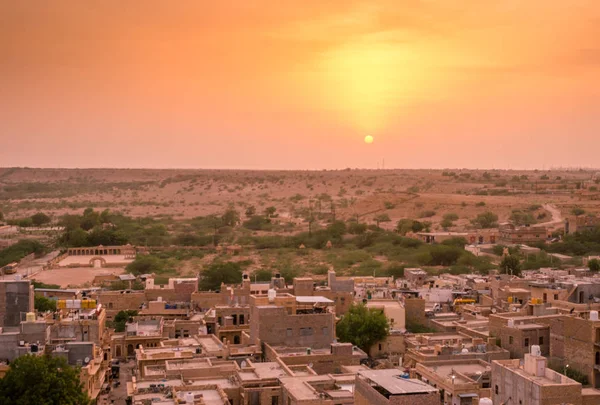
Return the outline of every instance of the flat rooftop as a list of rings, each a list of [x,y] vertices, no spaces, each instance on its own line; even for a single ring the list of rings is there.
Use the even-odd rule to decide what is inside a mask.
[[[420,393],[426,393],[437,392],[438,390],[427,384],[419,380],[413,379],[406,379],[399,376],[403,373],[397,369],[387,369],[385,370],[369,370],[359,371],[358,375],[365,378],[384,389],[392,395],[404,395]]]
[[[247,368],[242,370],[237,373],[241,381],[244,382],[254,381],[264,379],[276,379],[280,377],[288,376],[288,373],[276,362],[267,362],[263,363],[252,363],[252,368]]]

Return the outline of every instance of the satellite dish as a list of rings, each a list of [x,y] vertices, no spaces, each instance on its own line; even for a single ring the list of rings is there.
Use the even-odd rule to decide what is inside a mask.
[[[86,364],[90,362],[90,358],[89,357],[85,357],[84,362],[85,364],[86,362]]]
[[[307,365],[311,368],[313,367],[313,363],[312,362]]]

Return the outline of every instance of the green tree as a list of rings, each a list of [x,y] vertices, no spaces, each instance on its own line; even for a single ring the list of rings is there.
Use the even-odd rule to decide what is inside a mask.
[[[460,258],[464,251],[463,249],[455,246],[440,245],[436,245],[431,247],[429,253],[431,256],[431,260],[430,264],[435,265],[448,266],[456,264],[457,260]]]
[[[487,211],[478,215],[477,216],[472,222],[473,222],[473,224],[485,229],[486,228],[492,228],[496,226],[497,226],[497,224],[498,216],[492,212],[491,211]]]
[[[340,239],[347,232],[347,228],[345,223],[343,221],[337,220],[332,223],[327,227],[327,231],[332,237],[333,238]]]
[[[276,207],[272,206],[265,208],[265,214],[266,218],[272,218],[276,216],[275,214],[276,212]]]
[[[99,219],[102,224],[107,224],[112,222],[112,216],[109,210],[110,209],[106,209],[100,213],[100,215]]]
[[[273,278],[273,273],[269,270],[263,269],[262,269],[255,271],[252,275],[252,279],[257,281],[264,282],[271,281],[272,276]]]
[[[23,405],[37,404],[42,405],[88,405],[90,401],[83,389],[79,376],[79,370],[68,365],[65,359],[61,357],[25,355],[14,360],[4,378],[0,379],[0,403],[4,404]]]
[[[133,262],[126,266],[126,270],[134,275],[149,274],[156,273],[160,273],[164,271],[165,265],[164,261],[156,256],[150,255],[138,255]]]
[[[124,311],[119,311],[115,316],[113,322],[114,327],[116,332],[124,332],[126,328],[126,325],[130,318],[138,315],[138,310],[126,310]]]
[[[228,209],[222,216],[221,218],[223,225],[227,226],[234,227],[239,223],[240,219],[239,213],[234,209]]]
[[[252,205],[248,207],[247,208],[245,211],[245,216],[249,218],[255,215],[256,213],[256,209],[254,205]]]
[[[383,213],[375,216],[373,219],[376,223],[377,228],[379,228],[381,222],[390,222],[391,220],[388,214],[387,213]]]
[[[347,229],[348,233],[355,235],[360,235],[365,233],[367,229],[367,225],[363,223],[353,221],[348,223]]]
[[[596,259],[592,259],[588,261],[588,267],[592,272],[596,272],[600,271],[600,260]]]
[[[49,299],[43,296],[38,296],[36,295],[34,299],[34,305],[35,309],[39,312],[44,312],[49,311],[53,312],[56,311],[56,301],[51,299]]]
[[[503,259],[500,265],[500,269],[502,273],[515,275],[520,277],[521,271],[521,266],[520,261],[518,257],[514,255],[506,255]]]
[[[35,226],[39,226],[47,224],[51,222],[51,218],[47,215],[41,212],[39,212],[31,216],[32,224]]]
[[[583,209],[579,207],[576,207],[572,209],[571,212],[573,215],[578,216],[585,214],[586,211]]]
[[[62,244],[71,247],[79,247],[90,246],[88,239],[88,233],[81,228],[77,227],[78,228],[68,231],[61,236],[60,241]]]
[[[389,323],[383,311],[376,309],[369,309],[363,304],[355,305],[353,304],[348,311],[337,324],[336,330],[338,338],[343,342],[349,342],[368,352],[371,346],[386,337],[389,333]]]
[[[100,224],[100,215],[95,211],[91,208],[86,208],[84,211],[83,216],[80,223],[80,227],[85,230],[90,230]]]
[[[222,263],[214,263],[201,273],[201,279],[199,285],[200,290],[219,290],[222,283],[228,284],[239,283],[242,278],[242,272],[240,263],[232,262],[226,262]]]

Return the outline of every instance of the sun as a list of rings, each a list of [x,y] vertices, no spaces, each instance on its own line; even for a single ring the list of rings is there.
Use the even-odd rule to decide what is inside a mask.
[[[367,135],[366,137],[365,135],[364,142],[367,144],[372,144],[374,140],[373,136],[369,135]]]

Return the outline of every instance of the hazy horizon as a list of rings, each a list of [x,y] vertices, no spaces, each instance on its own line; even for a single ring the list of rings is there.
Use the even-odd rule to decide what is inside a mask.
[[[586,0],[567,2],[466,0],[458,3],[439,0],[294,2],[284,3],[262,0],[234,5],[183,0],[175,3],[155,0],[20,2],[0,0],[0,167],[292,170],[361,168],[374,169],[385,158],[385,168],[424,169],[466,168],[523,170],[565,167],[594,169],[600,144],[600,3]],[[365,134],[374,136],[373,145],[364,144]]]

